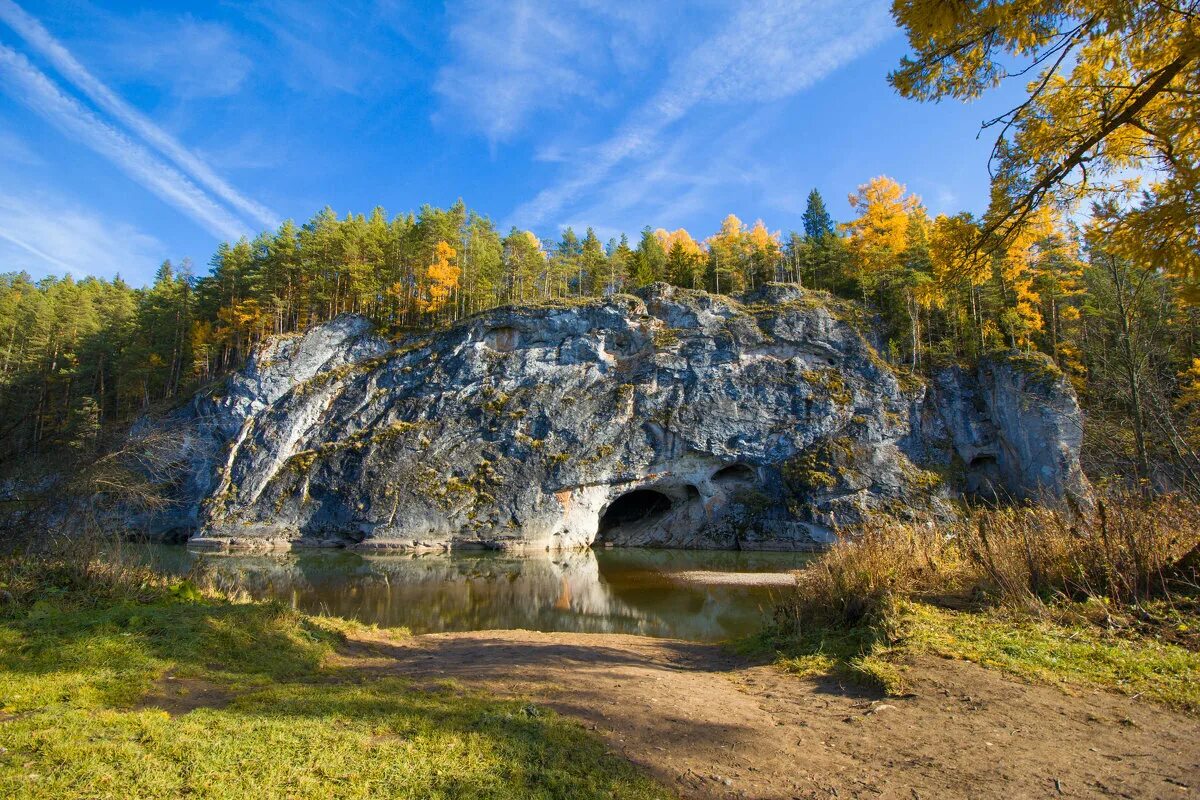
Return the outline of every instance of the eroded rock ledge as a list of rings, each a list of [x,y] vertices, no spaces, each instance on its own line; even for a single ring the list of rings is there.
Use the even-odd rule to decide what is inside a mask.
[[[858,329],[854,307],[793,286],[771,285],[743,302],[661,285],[601,300],[491,310],[442,333],[397,345],[374,334],[367,320],[347,315],[298,337],[280,337],[263,346],[217,396],[198,397],[183,416],[195,430],[187,449],[191,475],[182,512],[165,524],[196,528],[192,546],[272,549],[302,544],[380,549],[471,547],[575,548],[597,544],[744,549],[813,549],[828,542],[832,528],[882,511],[904,514],[942,513],[947,500],[968,491],[1055,500],[1086,496],[1087,485],[1079,466],[1080,412],[1069,385],[1048,362],[1029,355],[989,358],[974,372],[946,369],[930,384],[888,368]]]

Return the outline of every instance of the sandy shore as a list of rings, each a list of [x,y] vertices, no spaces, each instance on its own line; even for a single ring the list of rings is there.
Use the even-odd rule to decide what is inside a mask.
[[[680,582],[717,585],[760,586],[787,587],[795,585],[795,576],[789,572],[780,573],[758,572],[724,572],[696,570],[670,573],[669,577]]]

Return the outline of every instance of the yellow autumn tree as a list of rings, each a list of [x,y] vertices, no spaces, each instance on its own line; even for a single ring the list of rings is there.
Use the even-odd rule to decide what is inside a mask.
[[[775,280],[781,253],[781,235],[779,231],[769,232],[763,221],[759,218],[746,235],[746,243],[751,263],[748,276],[751,283],[751,289],[755,285]]]
[[[1085,370],[1082,354],[1072,342],[1069,332],[1078,325],[1081,318],[1078,298],[1085,293],[1084,277],[1084,265],[1076,238],[1065,231],[1061,221],[1055,219],[1052,232],[1039,243],[1040,254],[1036,264],[1033,287],[1040,298],[1043,322],[1043,333],[1045,348],[1065,372],[1078,382],[1082,380]]]
[[[933,277],[951,308],[951,321],[959,349],[969,341],[974,348],[982,349],[982,315],[980,305],[980,289],[991,277],[991,258],[979,248],[981,232],[971,215],[965,212],[954,216],[939,215],[933,222],[929,235],[929,247]],[[971,336],[964,336],[968,329],[974,332]]]
[[[665,276],[674,285],[690,288],[699,288],[703,277],[704,249],[685,229],[681,228],[670,232],[660,228],[653,233],[666,255]]]
[[[669,253],[677,242],[687,254],[698,257],[703,255],[703,250],[700,244],[696,242],[686,229],[681,228],[670,232],[660,228],[653,232],[665,252]]]
[[[203,320],[194,320],[190,332],[190,342],[193,359],[192,364],[192,377],[199,382],[207,381],[211,376],[215,360],[218,354],[218,342],[211,322]]]
[[[212,331],[213,337],[232,353],[235,360],[243,359],[253,344],[265,334],[270,322],[270,316],[260,305],[256,299],[251,298],[218,309],[216,323]]]
[[[857,192],[848,196],[849,203],[857,214],[856,219],[841,226],[848,236],[852,255],[859,272],[859,279],[864,291],[877,285],[884,272],[894,267],[899,256],[906,247],[910,216],[922,207],[918,196],[906,194],[906,187],[887,176],[879,176],[859,186]]]
[[[743,290],[746,284],[744,268],[748,253],[748,231],[740,219],[734,214],[729,214],[723,221],[719,230],[705,241],[711,255],[715,292],[736,293]]]
[[[422,298],[419,302],[420,309],[427,313],[436,313],[444,307],[459,284],[461,269],[452,262],[457,256],[456,250],[445,241],[439,240],[435,245],[433,259],[426,273],[428,299]]]
[[[1118,2],[1114,0],[1055,0],[954,3],[935,0],[895,0],[894,19],[907,31],[912,52],[888,78],[903,96],[932,102],[948,97],[969,101],[1009,80],[1019,82],[1026,94],[1010,110],[983,125],[998,132],[991,160],[994,199],[985,226],[985,245],[994,250],[1021,233],[1023,225],[1040,207],[1102,201],[1100,218],[1112,248],[1139,265],[1169,270],[1192,281],[1200,277],[1200,227],[1195,224],[1200,187],[1200,30],[1195,2]]]
[[[1043,320],[1040,311],[1040,299],[1033,287],[1043,253],[1042,245],[1054,232],[1054,221],[1050,209],[1043,207],[1030,216],[1008,239],[1006,246],[1000,255],[997,272],[1004,308],[1001,317],[1002,326],[1012,346],[1028,348],[1031,344],[1031,336],[1043,329]]]

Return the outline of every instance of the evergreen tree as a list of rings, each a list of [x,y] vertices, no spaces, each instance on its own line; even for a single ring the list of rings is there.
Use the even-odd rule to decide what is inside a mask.
[[[635,289],[662,280],[666,269],[666,253],[651,227],[647,226],[643,230],[638,247],[634,253],[633,264],[630,273],[630,282]]]
[[[806,209],[802,216],[803,227],[806,237],[810,243],[822,242],[826,237],[835,236],[835,228],[833,220],[827,210],[822,197],[818,190],[813,188],[808,195]]]

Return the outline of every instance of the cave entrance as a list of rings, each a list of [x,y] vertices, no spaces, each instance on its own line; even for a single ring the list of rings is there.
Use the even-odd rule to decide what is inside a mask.
[[[977,501],[990,502],[997,502],[1000,498],[1000,488],[1003,484],[996,456],[988,454],[980,454],[971,459],[966,469],[965,482],[965,489],[968,496]]]
[[[610,504],[600,517],[597,541],[603,541],[608,533],[617,528],[651,521],[660,517],[672,508],[672,501],[665,495],[658,491],[647,489],[637,489],[622,495]]]
[[[752,467],[745,464],[735,463],[722,468],[712,475],[712,480],[717,483],[746,483],[756,481],[756,474]]]

